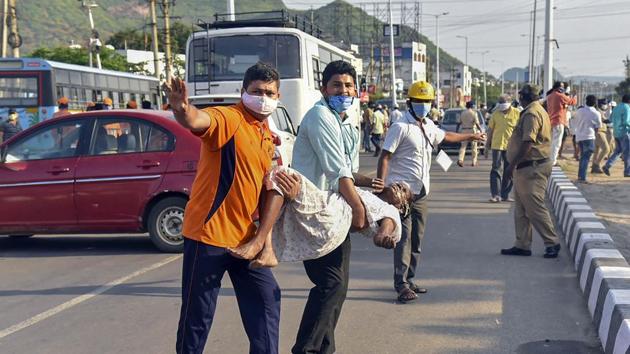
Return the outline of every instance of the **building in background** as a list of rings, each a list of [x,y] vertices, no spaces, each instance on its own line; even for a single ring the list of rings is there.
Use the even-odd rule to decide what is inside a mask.
[[[467,65],[460,64],[449,68],[444,68],[448,71],[440,71],[440,86],[443,97],[443,101],[442,104],[446,107],[465,107],[465,103],[471,100],[472,94],[472,87],[473,83],[472,74]]]
[[[153,51],[147,51],[128,49],[120,49],[115,51],[124,57],[126,61],[132,64],[142,64],[144,73],[148,75],[155,75]],[[185,77],[185,68],[182,63],[185,63],[185,54],[175,54],[174,67],[174,73],[180,77]],[[163,76],[165,72],[164,53],[159,51],[158,56],[161,68],[162,76]],[[182,65],[176,65],[179,61]],[[164,77],[159,79],[164,80]]]
[[[408,42],[394,48],[395,56],[396,75],[397,86],[400,94],[408,88],[414,81],[426,81],[427,75],[427,64],[426,45],[418,42]],[[363,71],[371,84],[375,84],[387,92],[391,86],[390,53],[389,46],[382,45],[382,51],[383,55],[381,57],[381,46],[375,46],[372,55],[363,56]]]

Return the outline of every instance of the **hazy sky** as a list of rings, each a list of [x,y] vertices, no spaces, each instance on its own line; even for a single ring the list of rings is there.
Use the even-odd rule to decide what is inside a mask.
[[[440,45],[442,49],[464,61],[465,49],[465,40],[455,36],[460,35],[468,36],[469,56],[468,63],[478,68],[482,66],[481,54],[473,54],[469,52],[490,51],[485,57],[486,70],[496,76],[500,75],[502,64],[507,68],[516,66],[523,67],[528,66],[529,50],[530,15],[535,0],[421,0],[423,14],[450,12],[447,16],[440,17]],[[622,61],[630,52],[630,0],[555,0],[555,39],[559,42],[560,49],[554,51],[555,55],[554,65],[564,76],[583,75],[610,76],[624,76],[624,69]],[[332,1],[329,0],[283,0],[289,8],[303,9],[322,6]],[[435,16],[422,16],[422,32],[435,43]],[[537,35],[543,35],[545,30],[545,0],[538,0],[537,21]],[[543,36],[539,44],[538,62],[543,63]],[[371,0],[349,0],[348,2],[355,5],[364,2],[375,2]],[[394,24],[399,15],[394,12]],[[407,4],[417,1],[407,0]],[[380,3],[388,3],[384,0]]]

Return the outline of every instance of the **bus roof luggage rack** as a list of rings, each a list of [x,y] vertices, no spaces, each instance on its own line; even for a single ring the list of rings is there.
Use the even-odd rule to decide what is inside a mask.
[[[208,23],[200,19],[197,22],[197,26],[205,30],[214,29],[234,28],[245,27],[276,27],[295,28],[314,36],[320,38],[322,33],[321,29],[302,16],[295,15],[291,16],[289,12],[285,10],[277,10],[273,11],[245,12],[238,13],[234,13],[235,21],[228,20],[231,14],[214,14],[215,22]]]

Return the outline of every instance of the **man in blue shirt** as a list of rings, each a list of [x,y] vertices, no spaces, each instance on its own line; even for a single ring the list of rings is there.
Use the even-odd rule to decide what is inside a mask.
[[[308,111],[301,123],[298,135],[294,146],[292,167],[322,190],[329,190],[340,193],[352,208],[352,228],[357,229],[364,229],[367,225],[364,207],[354,186],[373,187],[377,192],[385,188],[381,179],[371,179],[356,173],[359,167],[358,152],[359,135],[358,118],[358,101],[356,89],[356,71],[350,63],[336,60],[327,65],[323,72],[321,92],[324,97]],[[345,241],[337,248],[328,254],[316,259],[304,261],[304,267],[309,278],[315,285],[310,291],[292,353],[317,353],[326,354],[335,352],[334,332],[348,288],[350,249],[350,238],[346,237]]]
[[[603,168],[604,173],[610,177],[610,169],[620,155],[623,155],[624,167],[624,177],[630,177],[630,94],[625,94],[622,98],[622,102],[612,111],[610,119],[613,125],[613,132],[616,144],[615,152],[610,157]]]

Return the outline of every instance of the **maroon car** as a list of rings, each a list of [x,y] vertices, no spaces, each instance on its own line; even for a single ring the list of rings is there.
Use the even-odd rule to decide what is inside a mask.
[[[1,145],[0,172],[0,234],[23,236],[34,234],[104,233],[148,233],[156,247],[165,252],[181,251],[183,242],[181,234],[184,210],[195,174],[200,147],[200,140],[176,122],[171,113],[148,110],[89,111],[88,112],[47,120],[28,129]]]

